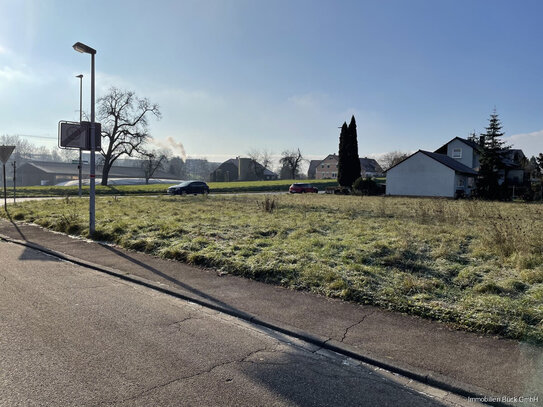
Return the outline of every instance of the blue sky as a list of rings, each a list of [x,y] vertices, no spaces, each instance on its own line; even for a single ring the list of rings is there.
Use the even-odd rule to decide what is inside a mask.
[[[359,155],[374,156],[393,150],[436,149],[451,138],[483,131],[495,106],[509,141],[529,155],[543,152],[543,23],[543,2],[537,0],[509,1],[490,0],[312,1],[293,0],[89,1],[28,1],[0,0],[0,134],[32,135],[34,143],[55,146],[58,120],[78,120],[79,85],[75,75],[84,73],[84,109],[88,111],[90,58],[71,49],[78,40],[97,49],[97,96],[105,93],[110,86],[133,90],[161,106],[163,120],[151,122],[151,133],[160,145],[170,137],[183,144],[188,155],[217,161],[263,147],[275,153],[299,147],[308,158],[323,157],[337,150],[340,125],[354,114],[358,124]]]

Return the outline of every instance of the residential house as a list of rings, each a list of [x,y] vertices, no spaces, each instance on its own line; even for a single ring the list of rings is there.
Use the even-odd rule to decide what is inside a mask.
[[[277,174],[264,167],[259,163],[249,158],[245,158],[237,157],[237,158],[228,160],[219,165],[210,175],[211,181],[216,182],[241,181],[264,180],[278,180],[278,175]]]
[[[443,197],[454,197],[460,195],[469,196],[475,185],[474,182],[477,171],[463,164],[457,160],[447,155],[420,150],[386,171],[386,195],[422,196]]]
[[[480,166],[480,159],[482,151],[481,142],[455,137],[447,143],[439,148],[434,152],[419,150],[399,163],[387,170],[386,175],[386,195],[428,196],[445,197],[470,196],[475,188],[475,182]],[[503,161],[505,169],[501,170],[502,182],[506,181],[510,185],[522,185],[525,177],[524,163],[525,157],[521,150],[513,149],[507,151]]]
[[[317,165],[315,172],[315,179],[336,179],[337,177],[338,166],[339,156],[335,154],[330,154],[323,160]]]
[[[321,179],[337,179],[339,156],[335,154],[330,154],[323,161],[312,160],[310,164],[310,168],[308,172],[308,178]],[[359,159],[361,167],[361,177],[374,177],[383,175],[383,171],[382,169],[375,159],[365,157]],[[314,177],[311,177],[312,165],[314,165],[315,170]]]
[[[315,179],[316,177],[316,170],[317,166],[321,163],[322,160],[311,160],[309,165],[308,172],[308,179]]]
[[[375,159],[365,157],[360,159],[361,169],[361,177],[379,177],[383,176],[384,172],[381,167]]]

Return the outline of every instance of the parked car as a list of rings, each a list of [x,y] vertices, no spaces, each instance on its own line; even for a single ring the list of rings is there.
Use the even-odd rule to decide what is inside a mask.
[[[289,192],[292,193],[318,193],[318,189],[317,188],[312,186],[312,184],[300,183],[294,183],[296,184],[292,184],[289,188]]]
[[[208,194],[210,190],[208,186],[205,182],[199,181],[185,181],[177,185],[168,188],[167,193],[171,195],[180,195],[195,194],[193,195],[202,194]]]

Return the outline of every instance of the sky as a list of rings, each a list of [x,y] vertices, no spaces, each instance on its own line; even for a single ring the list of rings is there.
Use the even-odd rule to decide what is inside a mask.
[[[109,1],[0,0],[0,134],[23,135],[36,145],[56,146],[58,121],[79,119],[79,80],[74,75],[83,74],[83,109],[90,112],[90,56],[73,51],[72,46],[78,40],[96,49],[96,97],[103,95],[112,87],[133,91],[159,105],[163,119],[150,121],[150,131],[158,146],[181,142],[188,156],[218,161],[265,149],[278,156],[282,151],[299,148],[307,159],[317,159],[338,151],[339,127],[354,114],[358,127],[359,156],[376,157],[390,151],[435,150],[454,137],[483,131],[494,108],[500,116],[508,142],[529,156],[543,152],[543,2],[536,0],[382,0],[368,1],[326,0],[245,0]]]

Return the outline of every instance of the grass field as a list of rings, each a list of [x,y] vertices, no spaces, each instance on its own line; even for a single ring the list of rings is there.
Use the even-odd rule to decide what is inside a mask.
[[[254,192],[288,191],[289,186],[295,182],[306,182],[298,180],[279,180],[275,181],[257,181],[235,182],[212,182],[208,183],[212,193]],[[140,185],[96,186],[96,193],[100,195],[158,195],[165,194],[168,187],[175,184],[151,184],[149,185]],[[16,197],[23,197],[73,196],[78,196],[78,186],[72,186],[65,187],[61,186],[33,186],[31,187],[20,187],[16,188]],[[328,186],[334,186],[338,183],[333,180],[310,180],[309,182],[317,186],[320,190],[324,190]],[[83,195],[89,195],[89,186],[83,186],[82,191]],[[13,190],[8,189],[8,197],[13,197]]]
[[[543,344],[543,205],[424,199],[319,195],[285,196],[142,197],[102,197],[97,200],[97,239],[165,258],[178,260],[296,289],[307,290],[355,302],[366,303],[448,322],[467,330],[494,334]],[[35,223],[62,232],[87,235],[87,200],[71,199],[22,203],[9,209],[13,219]]]

